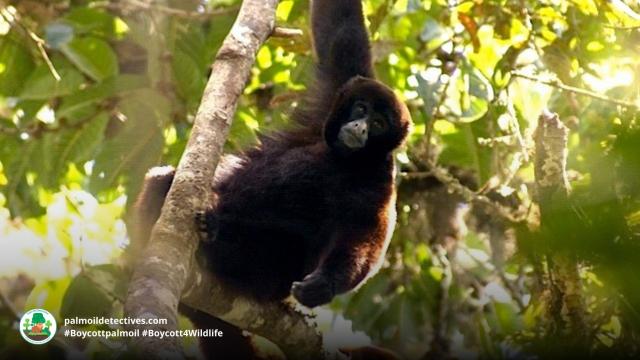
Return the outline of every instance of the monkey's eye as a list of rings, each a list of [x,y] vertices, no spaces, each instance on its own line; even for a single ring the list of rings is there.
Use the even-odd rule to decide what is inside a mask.
[[[351,119],[360,119],[366,116],[367,114],[367,105],[362,102],[356,102],[353,106],[352,108]]]
[[[386,131],[388,124],[384,117],[377,115],[372,118],[370,126],[371,126],[371,131],[374,133],[380,133]]]

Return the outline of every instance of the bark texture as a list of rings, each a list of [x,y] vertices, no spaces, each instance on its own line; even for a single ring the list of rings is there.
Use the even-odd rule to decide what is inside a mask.
[[[557,241],[567,241],[557,237],[564,232],[559,230],[568,219],[558,219],[558,214],[565,214],[555,209],[567,207],[568,197],[571,189],[567,177],[566,169],[568,152],[567,145],[569,130],[559,118],[557,114],[545,112],[539,118],[538,126],[534,134],[536,154],[534,170],[535,176],[537,197],[540,208],[540,230],[543,235],[543,239]],[[585,310],[581,292],[582,288],[579,271],[579,265],[572,254],[562,252],[547,254],[547,261],[548,269],[544,285],[545,297],[550,333],[564,337],[571,337],[570,341],[577,347],[583,339],[574,335],[586,329]]]

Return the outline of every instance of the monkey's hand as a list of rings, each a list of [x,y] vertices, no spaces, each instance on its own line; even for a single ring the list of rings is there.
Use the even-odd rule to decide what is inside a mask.
[[[331,301],[335,294],[334,286],[330,279],[318,272],[314,272],[307,276],[300,282],[294,282],[292,286],[292,293],[298,302],[310,308],[325,304]]]
[[[198,231],[200,235],[200,240],[205,243],[210,243],[214,241],[217,235],[219,226],[218,219],[215,213],[210,210],[202,212],[196,212],[196,224]]]

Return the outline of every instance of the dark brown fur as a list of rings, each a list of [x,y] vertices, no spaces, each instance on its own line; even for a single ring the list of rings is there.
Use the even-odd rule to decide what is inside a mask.
[[[359,0],[314,0],[312,4],[312,23],[315,48],[318,60],[316,80],[305,101],[292,115],[297,127],[265,136],[259,145],[236,157],[225,157],[219,166],[212,187],[218,198],[217,207],[204,215],[207,237],[198,249],[206,260],[206,265],[230,286],[254,298],[267,301],[279,301],[292,294],[299,302],[310,307],[327,303],[336,295],[349,291],[362,282],[383,258],[395,220],[394,165],[392,151],[402,143],[407,134],[410,122],[408,111],[389,88],[374,79],[368,38]],[[357,100],[367,101],[375,112],[389,118],[389,128],[380,136],[370,136],[365,147],[356,151],[347,151],[336,145],[338,131],[349,120],[349,111]],[[173,174],[169,173],[160,179],[150,176],[137,203],[141,225],[150,227],[158,216],[158,198],[164,198]],[[192,320],[199,326],[208,323],[207,317],[203,314]],[[140,232],[148,235],[149,229]]]

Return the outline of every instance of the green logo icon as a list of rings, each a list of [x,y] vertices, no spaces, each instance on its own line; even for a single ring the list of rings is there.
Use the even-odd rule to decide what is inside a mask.
[[[48,311],[41,309],[34,309],[25,313],[22,317],[20,323],[20,334],[28,343],[39,345],[49,342],[54,336],[57,328],[55,319]]]

